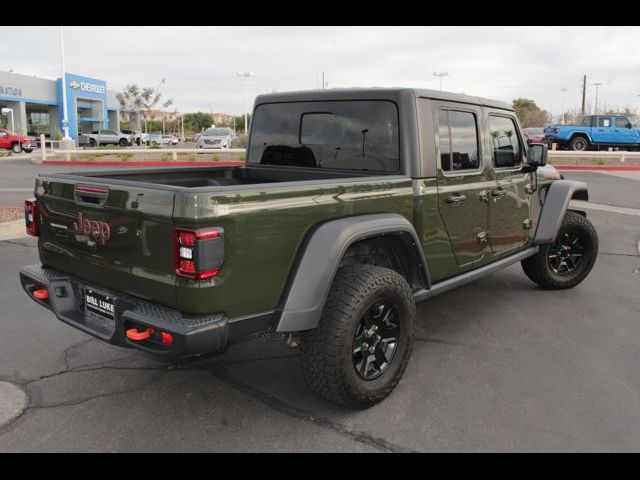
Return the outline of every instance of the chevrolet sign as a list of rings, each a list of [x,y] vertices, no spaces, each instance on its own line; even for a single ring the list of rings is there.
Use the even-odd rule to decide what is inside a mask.
[[[106,90],[104,85],[97,84],[85,82],[80,82],[76,80],[70,81],[70,87],[75,90],[80,89],[81,91],[98,94],[104,94]]]

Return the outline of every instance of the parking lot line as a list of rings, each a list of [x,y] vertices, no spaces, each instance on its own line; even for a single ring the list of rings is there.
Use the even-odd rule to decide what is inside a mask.
[[[620,207],[600,204],[588,202],[580,201],[572,201],[571,206],[578,208],[589,210],[589,209],[594,210],[602,211],[612,213],[635,216],[640,216],[640,209],[637,209],[625,207]]]

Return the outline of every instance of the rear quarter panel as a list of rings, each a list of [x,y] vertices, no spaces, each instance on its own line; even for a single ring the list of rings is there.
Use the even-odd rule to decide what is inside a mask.
[[[398,213],[413,222],[413,199],[411,178],[394,176],[359,179],[337,183],[300,182],[281,186],[271,184],[262,188],[232,189],[227,191],[183,193],[175,194],[174,220],[175,226],[219,226],[224,228],[225,244],[225,259],[220,273],[211,280],[198,282],[180,278],[177,282],[177,304],[181,310],[193,313],[223,312],[231,318],[277,309],[298,253],[307,237],[315,227],[326,221],[344,217],[376,213]]]

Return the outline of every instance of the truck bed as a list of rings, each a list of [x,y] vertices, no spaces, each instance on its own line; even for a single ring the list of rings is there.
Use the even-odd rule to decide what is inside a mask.
[[[41,264],[73,275],[89,284],[118,291],[190,314],[222,313],[230,317],[273,310],[284,289],[298,251],[311,229],[325,220],[362,214],[393,211],[411,219],[413,215],[412,181],[409,177],[369,172],[337,171],[277,166],[239,166],[54,174],[41,174],[36,183],[36,195],[41,218],[39,246]],[[224,264],[216,278],[197,282],[175,275],[175,233],[177,228],[203,228],[208,227],[223,228],[225,249]],[[111,231],[108,240],[103,243],[100,228]],[[77,226],[80,221],[89,223],[84,229]],[[247,289],[255,292],[247,297]]]

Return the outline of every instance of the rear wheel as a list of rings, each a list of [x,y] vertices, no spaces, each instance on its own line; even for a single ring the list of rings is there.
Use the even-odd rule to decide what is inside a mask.
[[[583,137],[575,137],[571,140],[570,144],[571,150],[578,151],[584,151],[588,149],[589,144],[587,139]]]
[[[566,215],[555,242],[551,244],[543,245],[537,254],[522,261],[522,266],[525,273],[530,279],[544,289],[562,289],[571,288],[582,282],[588,275],[594,266],[598,252],[598,237],[595,228],[585,217],[569,210]]]
[[[122,147],[127,147],[129,144],[127,140],[125,139],[120,139],[119,142],[119,146]]]
[[[94,138],[90,138],[89,140],[89,144],[91,147],[95,147],[97,144],[96,140]]]
[[[405,279],[393,270],[369,265],[350,265],[339,270],[326,302],[322,318],[318,327],[303,334],[301,340],[301,354],[303,371],[307,383],[312,390],[324,399],[352,408],[364,409],[372,406],[386,398],[394,389],[402,377],[412,351],[416,311],[412,292]]]

